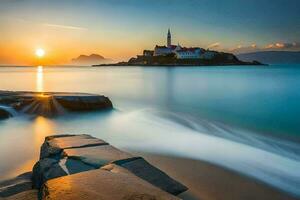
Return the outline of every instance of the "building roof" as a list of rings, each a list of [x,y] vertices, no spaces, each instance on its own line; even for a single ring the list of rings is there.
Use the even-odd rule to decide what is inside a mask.
[[[169,48],[165,46],[162,46],[156,45],[155,48]]]
[[[177,51],[178,52],[193,52],[194,54],[195,51],[201,49],[199,48],[190,48],[182,47],[184,48],[180,48],[182,49]]]
[[[171,45],[170,48],[172,49],[174,49],[178,46],[176,45]]]
[[[170,47],[164,46],[162,46],[156,45],[155,48],[161,48],[170,49],[174,50],[177,46],[178,45],[171,45]]]

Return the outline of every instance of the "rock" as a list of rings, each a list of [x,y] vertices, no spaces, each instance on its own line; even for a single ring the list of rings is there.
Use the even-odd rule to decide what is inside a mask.
[[[98,169],[62,177],[50,180],[46,182],[42,189],[42,199],[49,200],[85,200],[90,199],[113,200],[178,200],[178,198],[161,190],[157,188],[145,181],[135,176],[130,173],[127,173],[122,170],[117,172],[113,172],[101,169]]]
[[[52,156],[56,156],[61,153],[63,149],[74,148],[79,148],[92,146],[105,145],[109,144],[102,140],[92,137],[88,135],[55,135],[53,136],[49,136],[45,138],[45,142],[43,144],[41,148],[40,154],[40,158],[50,157]]]
[[[6,119],[12,116],[9,114],[11,113],[7,112],[4,108],[3,110],[0,106],[0,120]]]
[[[40,159],[47,158],[52,158],[50,157],[54,158],[59,159],[60,155],[62,151],[62,149],[58,148],[59,147],[49,145],[49,144],[46,140],[42,145],[40,151]]]
[[[62,114],[66,111],[82,111],[103,110],[112,109],[113,107],[112,103],[109,98],[104,96],[92,94],[82,93],[69,93],[47,92],[18,92],[0,91],[0,104],[12,107],[17,110],[27,114],[36,115],[40,115],[50,117],[57,115]]]
[[[5,200],[38,200],[38,190],[28,190],[23,192],[22,192],[12,196],[5,198]]]
[[[69,158],[77,159],[89,165],[91,165],[97,168],[101,167],[109,163],[117,160],[121,160],[134,157],[131,154],[121,151],[114,147],[110,145],[102,145],[100,146],[89,147],[83,148],[78,148],[66,149],[64,150],[64,154]]]
[[[88,165],[79,160],[76,160],[68,158],[63,158],[65,159],[60,160],[60,165],[68,174],[72,174],[79,173],[85,171],[87,171],[95,169],[95,167]]]
[[[70,158],[66,157],[64,150],[71,150],[72,148],[79,149],[86,147],[92,147],[96,145],[109,145],[105,141],[92,137],[88,135],[56,135],[52,136],[45,137],[45,141],[42,145],[40,153],[40,160],[34,165],[33,170],[33,184],[34,188],[40,188],[43,183],[48,180],[54,178],[71,174],[77,173],[88,170],[95,169],[95,167],[86,164],[80,160],[79,156],[74,155],[74,158]]]
[[[106,97],[104,96],[100,96],[94,95],[95,96],[90,95],[84,96],[85,95],[82,95],[78,96],[57,96],[55,97],[58,102],[66,109],[70,111],[85,111],[103,109],[107,109],[112,108],[112,104],[110,100]]]
[[[48,141],[49,145],[60,149],[79,148],[94,146],[105,145],[109,144],[108,143],[104,141],[93,137],[89,135],[83,135],[66,135],[60,136],[62,135],[56,136],[50,136],[46,137],[46,141]]]
[[[32,188],[32,182],[31,180],[32,174],[31,172],[27,172],[18,176],[15,178],[3,181],[0,184],[0,197],[6,197],[14,195],[27,190],[31,190]]]
[[[67,175],[68,173],[59,165],[59,161],[55,159],[48,158],[44,158],[40,160],[34,165],[33,170],[32,182],[33,188],[39,189],[42,185],[45,182],[50,179]]]
[[[162,171],[156,168],[140,157],[136,157],[126,152],[120,150],[110,145],[106,142],[88,135],[55,135],[46,137],[44,143],[41,148],[40,160],[35,165],[33,169],[33,187],[39,189],[41,188],[43,184],[61,176],[62,180],[69,180],[64,178],[64,175],[68,177],[77,174],[81,174],[99,169],[109,171],[110,173],[127,174],[126,176],[135,177],[155,186],[168,193],[176,195],[188,189],[178,182],[174,180]],[[59,189],[55,187],[55,191]],[[99,193],[94,197],[98,197]],[[77,197],[72,195],[69,197]],[[141,197],[146,199],[149,197]]]
[[[133,159],[126,161],[122,160],[118,161],[115,161],[114,163],[126,169],[135,175],[156,186],[161,189],[174,195],[177,195],[187,190],[188,188],[176,181],[160,170],[147,162],[147,161],[142,158],[136,158],[138,159]]]

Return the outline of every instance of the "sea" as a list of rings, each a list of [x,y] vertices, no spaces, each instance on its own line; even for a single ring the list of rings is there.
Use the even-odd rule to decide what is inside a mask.
[[[46,66],[18,67],[4,66],[0,67],[0,90],[51,92],[79,92],[99,94],[104,95],[110,98],[114,107],[113,111],[81,113],[69,113],[53,118],[38,117],[14,112],[14,117],[0,121],[0,180],[11,178],[23,172],[31,170],[32,166],[39,157],[40,147],[46,135],[61,134],[89,134],[105,140],[115,146],[127,151],[134,151],[187,158],[204,161],[229,169],[262,182],[300,198],[300,64],[278,65],[264,66],[241,66],[157,67],[74,67],[68,66],[64,67]]]

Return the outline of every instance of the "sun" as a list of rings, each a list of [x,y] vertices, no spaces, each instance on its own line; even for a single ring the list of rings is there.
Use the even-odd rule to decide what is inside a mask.
[[[40,48],[39,48],[37,49],[36,49],[35,53],[37,57],[42,58],[45,54],[45,53],[44,49]]]

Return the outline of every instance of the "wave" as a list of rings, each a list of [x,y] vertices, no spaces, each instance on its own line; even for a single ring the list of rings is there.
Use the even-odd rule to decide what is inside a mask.
[[[119,132],[123,134],[126,138],[131,140],[130,144],[122,144],[128,148],[146,151],[154,153],[163,153],[195,159],[207,161],[233,170],[259,180],[296,196],[300,196],[300,146],[297,142],[285,140],[267,135],[263,135],[227,126],[223,124],[209,121],[181,113],[167,112],[151,109],[144,109],[142,110],[122,113],[115,117],[111,125]]]
[[[252,132],[234,127],[229,126],[221,123],[209,121],[204,119],[200,119],[187,114],[171,112],[163,112],[154,110],[149,113],[159,116],[164,117],[175,122],[199,132],[206,134],[213,135],[231,140],[242,143],[271,152],[278,154],[300,161],[300,145],[298,142],[282,139],[284,138],[279,138],[270,134],[269,135],[265,135]]]
[[[17,111],[13,108],[8,106],[2,105],[0,105],[0,108],[4,110],[10,114],[12,117],[13,115],[13,117],[18,115]]]

